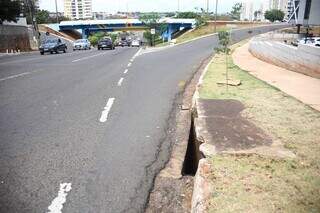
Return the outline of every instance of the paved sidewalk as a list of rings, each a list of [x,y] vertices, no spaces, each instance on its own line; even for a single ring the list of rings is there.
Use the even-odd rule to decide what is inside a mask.
[[[269,84],[278,88],[284,92],[292,96],[315,109],[320,111],[320,79],[314,78],[282,68],[268,63],[258,59],[255,57],[248,51],[249,43],[247,43],[240,47],[235,50],[232,56],[234,63],[242,69],[248,71],[253,75]]]

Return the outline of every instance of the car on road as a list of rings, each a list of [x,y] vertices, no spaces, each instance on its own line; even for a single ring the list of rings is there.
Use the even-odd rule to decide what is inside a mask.
[[[140,41],[136,40],[133,40],[131,44],[132,47],[140,47]]]
[[[67,45],[60,39],[47,39],[40,45],[39,50],[41,55],[44,55],[45,52],[50,52],[50,54],[57,53],[59,53],[59,51],[64,51],[62,52],[66,53],[67,47]]]
[[[73,44],[73,51],[78,50],[90,50],[91,48],[91,44],[89,40],[87,39],[80,39],[76,40]]]
[[[115,48],[114,44],[110,38],[105,38],[107,39],[103,39],[98,42],[98,50],[103,49],[111,49],[111,50],[115,49]]]
[[[125,40],[121,40],[118,42],[118,46],[124,47],[125,46],[129,46],[128,42]]]

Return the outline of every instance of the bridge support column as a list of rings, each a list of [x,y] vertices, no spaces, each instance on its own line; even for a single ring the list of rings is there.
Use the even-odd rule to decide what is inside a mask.
[[[167,36],[168,42],[170,42],[172,38],[172,36],[173,28],[171,24],[169,24],[168,27],[168,32]]]
[[[82,39],[87,39],[88,35],[88,31],[89,33],[88,29],[82,29]]]

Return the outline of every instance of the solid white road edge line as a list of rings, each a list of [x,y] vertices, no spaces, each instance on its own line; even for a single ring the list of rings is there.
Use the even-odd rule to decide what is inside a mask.
[[[21,77],[22,76],[31,74],[31,72],[26,72],[19,74],[10,76],[0,79],[0,82],[3,81],[14,78]]]
[[[105,107],[104,108],[104,109],[101,114],[101,116],[99,120],[101,123],[102,121],[102,123],[107,121],[108,115],[109,112],[112,106],[115,99],[116,98],[109,98]]]
[[[123,82],[124,78],[120,78],[120,79],[117,84],[119,86],[121,86],[122,82]]]
[[[71,184],[72,183],[61,183],[60,186],[59,193],[58,191],[58,196],[53,200],[51,204],[48,208],[49,212],[47,213],[62,213],[63,204],[66,202],[67,193],[72,189]]]
[[[71,61],[73,62],[77,62],[83,60],[84,60],[98,56],[108,53],[106,52],[102,53],[100,53],[95,55],[84,57]]]

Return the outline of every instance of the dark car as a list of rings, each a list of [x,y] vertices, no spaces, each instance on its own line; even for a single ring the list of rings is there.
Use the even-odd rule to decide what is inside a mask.
[[[111,39],[103,39],[99,41],[98,44],[98,50],[103,49],[113,49],[111,50],[115,49],[115,47]]]
[[[59,51],[64,51],[62,52],[66,53],[67,47],[67,45],[59,39],[47,39],[40,45],[39,50],[41,55],[42,55],[46,52],[50,52],[52,54],[54,53],[52,52],[59,53]]]

